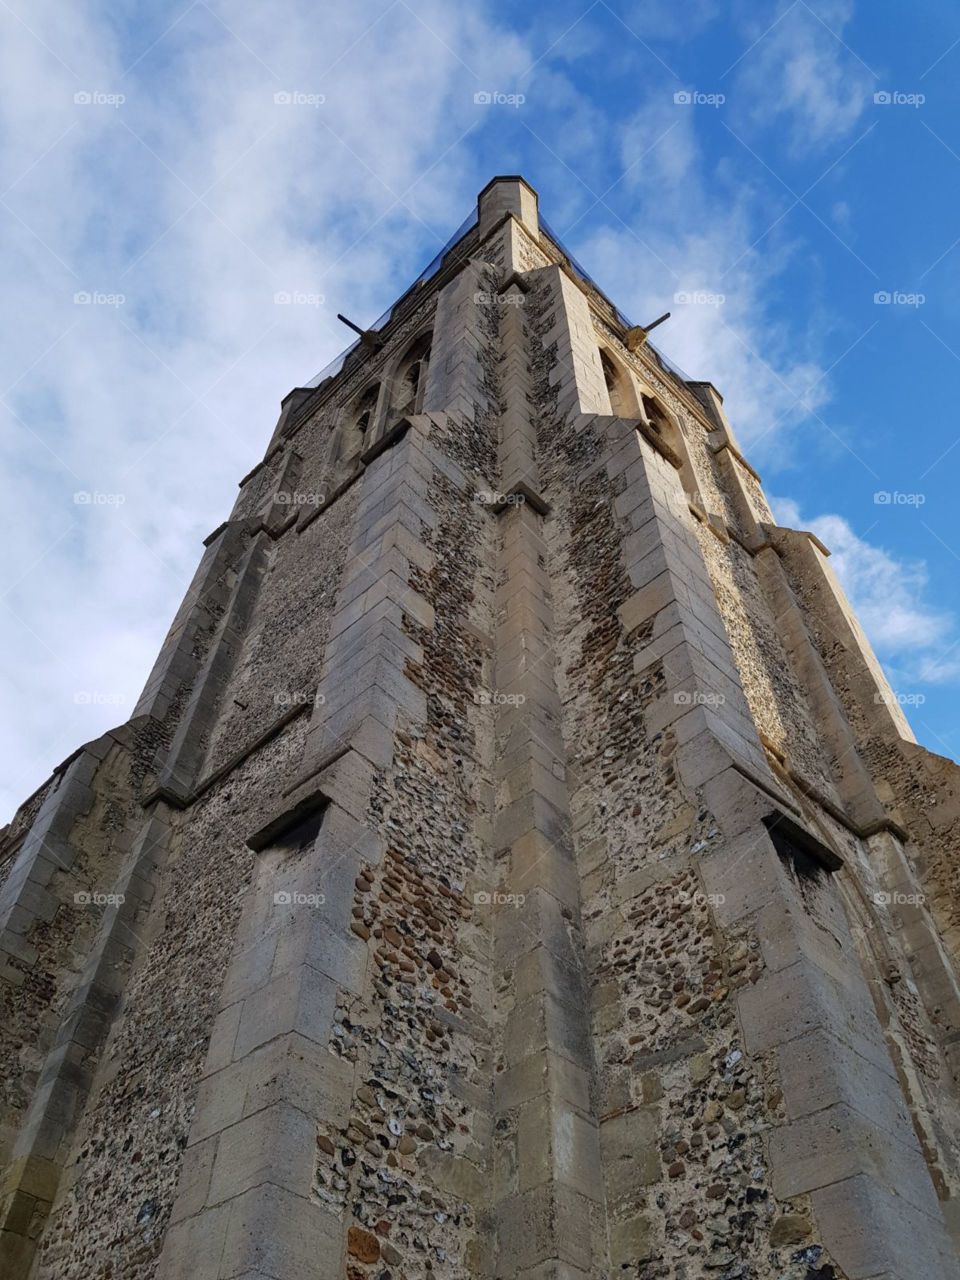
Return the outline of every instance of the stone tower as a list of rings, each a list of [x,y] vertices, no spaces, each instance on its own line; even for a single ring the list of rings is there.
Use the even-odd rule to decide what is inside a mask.
[[[711,383],[687,381],[617,312],[539,219],[537,195],[521,177],[496,177],[442,256],[326,376],[288,394],[264,460],[243,480],[232,516],[213,533],[132,719],[67,758],[2,834],[2,1271],[9,1280],[695,1280],[954,1280],[960,1272],[960,993],[957,980],[960,771],[917,745],[815,536],[777,525]]]

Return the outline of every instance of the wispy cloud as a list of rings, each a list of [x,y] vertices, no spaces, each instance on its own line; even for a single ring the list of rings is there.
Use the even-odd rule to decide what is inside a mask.
[[[657,335],[657,341],[674,361],[694,376],[717,379],[740,440],[763,460],[788,458],[795,428],[829,399],[829,380],[818,356],[819,335],[804,332],[802,319],[779,314],[776,282],[792,263],[801,246],[771,210],[768,196],[711,162],[704,117],[713,110],[675,102],[673,89],[653,90],[621,129],[621,192],[628,192],[632,201],[629,219],[605,218],[606,226],[576,242],[576,252],[637,322],[642,323],[669,309],[673,318]]]
[[[753,42],[731,77],[731,105],[735,113],[755,127],[785,129],[789,147],[798,152],[811,151],[847,136],[855,127],[877,87],[875,76],[845,37],[854,6],[845,0],[807,4],[801,0],[785,1],[773,22],[768,16],[756,17],[746,31]]]
[[[9,20],[2,50],[0,180],[5,290],[19,305],[0,352],[0,465],[19,478],[7,497],[0,664],[13,678],[0,691],[3,808],[9,811],[74,747],[128,716],[201,552],[201,540],[231,508],[238,479],[260,458],[285,391],[307,380],[349,340],[335,312],[370,321],[401,291],[464,217],[480,188],[464,138],[485,120],[472,95],[480,89],[506,89],[533,57],[520,40],[478,8],[459,9],[426,0],[324,7],[293,0],[278,14],[254,3],[200,3],[138,29],[122,27],[107,11],[39,1]],[[277,293],[308,294],[313,305],[274,305]]]

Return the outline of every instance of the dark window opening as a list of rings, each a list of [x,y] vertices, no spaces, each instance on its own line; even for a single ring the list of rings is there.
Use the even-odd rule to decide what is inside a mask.
[[[600,359],[606,388],[609,396],[612,414],[621,418],[633,418],[637,415],[631,406],[633,398],[628,389],[627,378],[623,371],[604,348],[600,348]]]
[[[355,430],[362,435],[367,432],[373,423],[379,397],[380,385],[375,383],[363,393],[355,406],[353,423]]]
[[[432,333],[422,335],[414,342],[399,364],[394,381],[394,392],[391,410],[392,416],[404,416],[421,410],[432,341]]]
[[[618,380],[618,372],[613,362],[604,350],[601,349],[600,356],[604,379],[607,391],[612,394],[617,386]]]
[[[669,431],[670,421],[662,407],[656,399],[648,395],[644,394],[642,398],[643,409],[649,424],[658,434],[663,435]]]

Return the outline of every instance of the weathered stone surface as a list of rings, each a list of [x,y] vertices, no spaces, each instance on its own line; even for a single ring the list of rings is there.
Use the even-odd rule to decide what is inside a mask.
[[[916,745],[815,538],[777,525],[710,384],[683,382],[577,270],[540,224],[536,195],[521,178],[498,178],[481,193],[477,224],[327,383],[288,395],[264,461],[243,481],[233,514],[212,536],[132,720],[76,753],[18,813],[0,846],[1,1271],[17,1280],[372,1280],[464,1277],[533,1280],[749,1275],[756,1280],[945,1280],[958,1272],[960,784],[956,766]]]

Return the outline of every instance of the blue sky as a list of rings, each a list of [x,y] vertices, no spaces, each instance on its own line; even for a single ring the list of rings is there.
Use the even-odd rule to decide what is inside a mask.
[[[617,304],[640,323],[671,309],[658,345],[692,376],[713,380],[783,522],[815,529],[827,546],[921,741],[944,754],[960,755],[960,538],[957,533],[960,251],[960,13],[945,4],[839,0],[780,2],[452,4],[418,0],[317,6],[304,0],[146,5],[11,0],[3,5],[0,174],[7,323],[0,358],[6,554],[0,586],[0,752],[4,758],[2,819],[77,745],[127,717],[200,555],[202,538],[228,513],[240,477],[261,457],[286,390],[307,380],[347,343],[337,310],[365,323],[381,313],[445,242],[494,172],[522,172],[540,192],[544,217]]]

